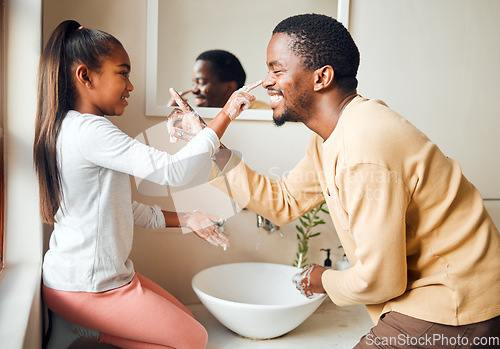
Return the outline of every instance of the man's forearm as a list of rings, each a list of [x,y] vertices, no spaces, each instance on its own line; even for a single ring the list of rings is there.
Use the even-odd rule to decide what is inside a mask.
[[[228,162],[231,157],[231,150],[227,148],[221,144],[220,149],[216,155],[215,156],[215,163],[221,172],[224,169]]]

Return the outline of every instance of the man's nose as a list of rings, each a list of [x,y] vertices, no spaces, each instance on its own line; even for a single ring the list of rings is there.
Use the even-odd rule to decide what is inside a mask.
[[[263,88],[267,89],[273,85],[274,85],[275,82],[273,78],[271,73],[268,73],[263,81],[262,86]]]

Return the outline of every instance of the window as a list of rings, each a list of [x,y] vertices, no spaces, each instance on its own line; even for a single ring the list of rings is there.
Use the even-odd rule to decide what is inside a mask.
[[[3,248],[4,226],[4,181],[3,164],[4,166],[3,157],[3,130],[0,124],[0,272],[3,267]]]
[[[4,85],[3,66],[3,47],[4,43],[3,36],[4,31],[3,8],[3,1],[0,5],[0,271],[3,267],[3,252],[4,230],[4,204],[5,200],[4,193],[4,170],[3,147],[4,142],[3,139],[3,89]]]
[[[3,157],[3,129],[0,123],[0,272],[3,267],[3,253],[4,221],[4,173],[3,168],[4,164]]]

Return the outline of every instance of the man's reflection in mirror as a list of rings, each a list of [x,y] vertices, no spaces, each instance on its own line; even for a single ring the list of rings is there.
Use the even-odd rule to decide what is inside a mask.
[[[197,57],[193,68],[192,77],[193,84],[191,89],[180,93],[181,97],[187,99],[191,93],[195,99],[195,105],[198,107],[223,107],[234,91],[244,86],[246,78],[246,74],[244,69],[238,58],[230,52],[223,50],[210,50],[202,53]],[[249,109],[271,109],[267,103],[256,100],[250,105]],[[176,106],[176,102],[172,99],[168,102],[168,106]]]

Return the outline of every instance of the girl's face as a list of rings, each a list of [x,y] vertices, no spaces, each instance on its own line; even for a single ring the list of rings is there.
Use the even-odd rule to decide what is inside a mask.
[[[125,50],[121,47],[117,47],[113,55],[103,61],[100,71],[96,72],[91,71],[89,75],[91,86],[91,92],[88,96],[87,104],[90,110],[85,111],[96,115],[119,115],[123,114],[125,108],[128,104],[127,99],[133,89],[133,86],[129,79],[131,67],[130,60]]]

